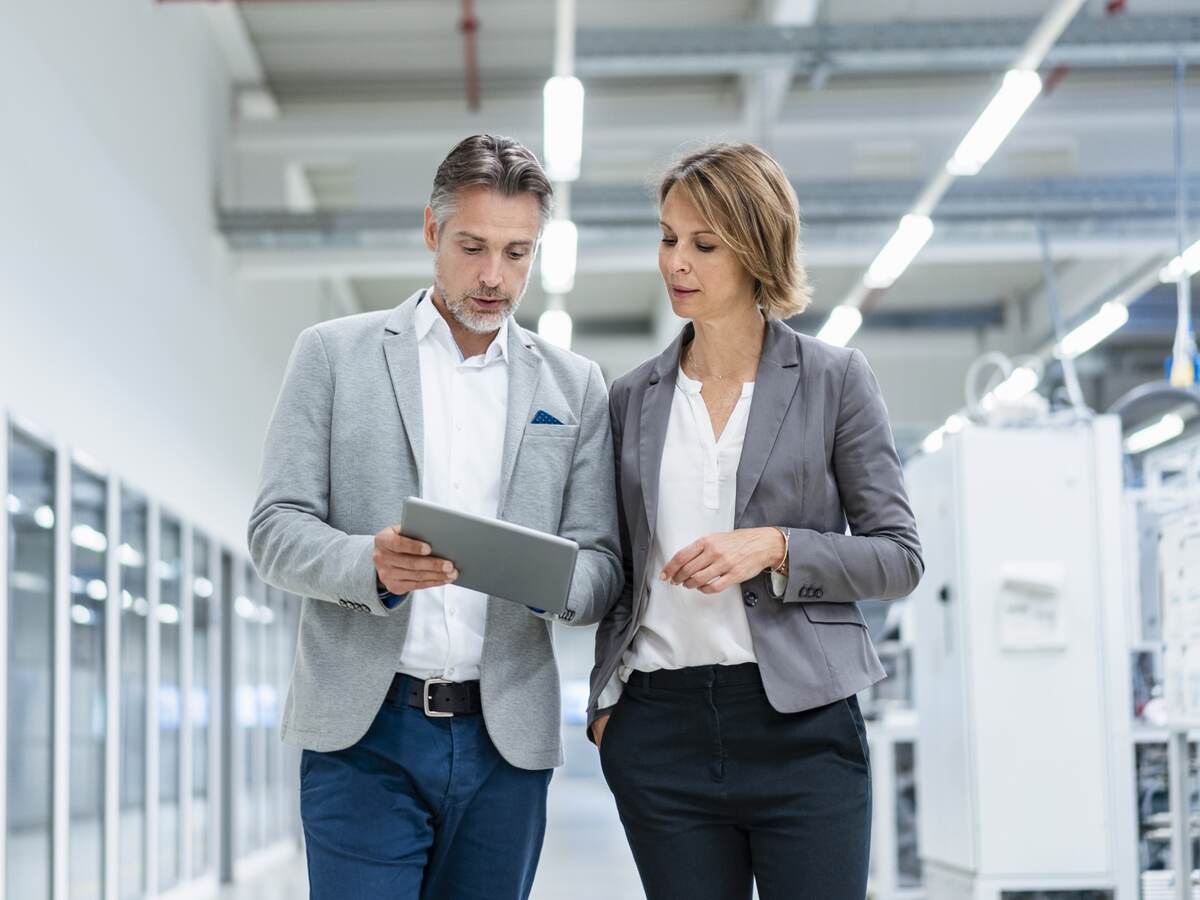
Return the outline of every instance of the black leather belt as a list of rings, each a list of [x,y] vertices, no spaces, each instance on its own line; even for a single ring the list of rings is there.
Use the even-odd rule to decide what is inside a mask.
[[[393,679],[386,698],[390,702],[404,702],[413,707],[422,709],[428,717],[451,717],[457,715],[480,714],[481,707],[480,681],[454,682],[439,678],[432,678],[423,681],[398,672]]]

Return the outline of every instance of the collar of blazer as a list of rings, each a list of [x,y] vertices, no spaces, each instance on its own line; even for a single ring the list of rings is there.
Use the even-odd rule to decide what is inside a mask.
[[[424,440],[419,358],[413,319],[417,304],[425,299],[432,289],[426,288],[415,293],[391,312],[385,324],[383,348],[397,403],[419,479],[423,477],[423,448]],[[512,319],[508,325],[509,390],[505,440],[502,457],[500,493],[502,507],[526,424],[531,418],[535,392],[540,377],[542,356],[531,336]]]
[[[743,448],[737,474],[735,517],[735,527],[739,527],[749,501],[760,479],[785,417],[800,388],[801,359],[800,340],[795,331],[780,321],[771,320],[767,322]],[[649,532],[653,534],[656,522],[661,462],[672,401],[675,378],[683,346],[694,338],[694,326],[689,321],[654,363],[649,372],[641,408],[639,446],[640,480]]]

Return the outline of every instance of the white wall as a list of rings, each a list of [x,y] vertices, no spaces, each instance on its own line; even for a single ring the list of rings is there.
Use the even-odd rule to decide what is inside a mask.
[[[6,4],[0,38],[0,271],[0,404],[100,461],[220,539],[240,549],[257,478],[261,439],[290,344],[301,327],[316,319],[317,299],[311,287],[298,291],[293,300],[237,295],[212,223],[215,189],[228,121],[229,89],[223,63],[197,6],[137,0],[106,0],[102,3],[48,2]]]

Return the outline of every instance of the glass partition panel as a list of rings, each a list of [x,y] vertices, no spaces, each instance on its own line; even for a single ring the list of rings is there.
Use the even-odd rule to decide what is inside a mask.
[[[181,618],[182,536],[179,521],[164,515],[161,522],[158,569],[159,589],[158,623],[160,640],[158,699],[159,730],[158,841],[158,887],[160,891],[174,886],[180,879],[181,833],[180,783],[181,665]]]
[[[192,862],[194,875],[204,874],[211,867],[211,796],[209,782],[210,752],[210,719],[212,684],[210,672],[210,653],[213,639],[212,620],[213,574],[210,570],[210,543],[197,533],[193,539],[193,573],[192,592],[193,614],[193,648],[191,697],[189,707],[192,730],[192,776],[191,780],[192,802]]]
[[[51,889],[51,838],[53,754],[52,742],[53,726],[55,459],[55,452],[15,427],[10,433],[9,480],[6,508],[9,518],[7,772],[6,871],[7,897],[49,898]]]
[[[136,900],[144,895],[146,886],[147,824],[146,800],[148,655],[148,568],[149,512],[146,499],[124,488],[121,493],[121,524],[120,543],[117,549],[120,575],[120,677],[118,787],[119,807],[118,854],[118,892],[121,900]]]
[[[106,698],[105,670],[107,665],[105,631],[108,603],[106,564],[109,541],[107,533],[107,482],[75,465],[71,477],[70,570],[70,780],[69,897],[96,900],[103,896]]]

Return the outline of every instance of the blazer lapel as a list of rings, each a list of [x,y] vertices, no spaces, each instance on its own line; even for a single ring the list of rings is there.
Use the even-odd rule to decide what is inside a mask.
[[[735,528],[740,522],[748,503],[763,473],[768,457],[776,442],[785,416],[800,385],[800,363],[798,343],[790,327],[778,321],[769,321],[756,380],[736,482]]]
[[[427,292],[423,290],[413,295],[393,311],[386,322],[383,350],[410,451],[416,466],[419,485],[423,477],[423,412],[419,357],[413,323],[414,309]]]
[[[532,340],[514,320],[509,320],[508,347],[509,383],[505,439],[502,455],[500,491],[500,502],[502,511],[526,424],[532,419],[532,408],[541,370],[541,356]]]
[[[659,492],[661,465],[673,399],[675,382],[682,346],[693,338],[694,327],[688,322],[667,349],[659,356],[649,376],[648,385],[642,399],[639,427],[639,476],[649,534],[654,534]]]

